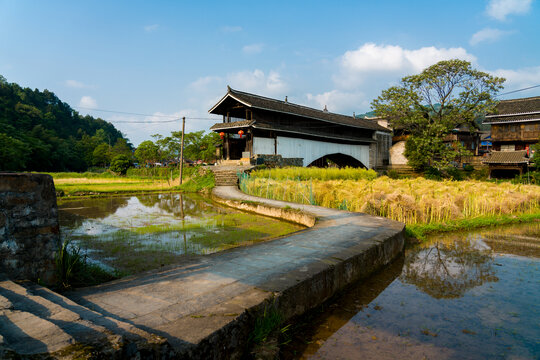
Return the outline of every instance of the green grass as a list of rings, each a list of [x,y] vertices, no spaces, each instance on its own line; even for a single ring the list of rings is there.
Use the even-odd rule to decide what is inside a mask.
[[[540,221],[540,212],[533,213],[510,215],[482,216],[473,218],[463,219],[446,222],[442,223],[420,224],[406,225],[406,237],[410,239],[417,239],[423,241],[425,240],[427,235],[435,233],[452,232],[462,230],[470,230],[478,228],[514,224]]]
[[[256,318],[254,327],[250,335],[250,340],[255,343],[259,344],[267,340],[268,336],[282,323],[282,317],[276,308],[274,304],[270,306],[265,305],[264,312],[262,316]]]
[[[57,275],[57,287],[61,290],[65,290],[74,287],[81,287],[94,285],[115,279],[115,275],[111,274],[97,265],[87,263],[86,257],[81,254],[80,248],[71,245],[70,241],[66,239],[58,251],[55,258]]]

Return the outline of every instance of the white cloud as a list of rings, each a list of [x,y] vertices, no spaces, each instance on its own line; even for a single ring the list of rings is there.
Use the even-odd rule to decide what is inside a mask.
[[[348,92],[337,90],[333,90],[316,95],[309,93],[306,95],[308,103],[312,107],[323,110],[326,105],[328,111],[333,112],[342,113],[348,109],[364,109],[369,107],[369,101],[365,99],[365,94],[360,91]],[[351,117],[352,113],[350,113]]]
[[[144,31],[149,33],[152,32],[156,31],[158,29],[159,25],[160,24],[150,24],[152,25],[148,25],[144,26]]]
[[[242,49],[242,51],[246,54],[257,54],[262,52],[263,48],[263,44],[259,43],[255,44],[253,44],[244,46]]]
[[[196,80],[189,85],[190,89],[204,95],[213,101],[223,95],[227,85],[239,90],[245,91],[267,96],[284,96],[289,87],[282,77],[280,73],[276,71],[270,71],[267,73],[259,69],[247,70],[230,73],[225,76],[208,76],[202,77]],[[197,102],[201,102],[200,96]]]
[[[84,96],[80,99],[79,103],[79,107],[86,108],[97,108],[97,104],[96,100],[89,96]]]
[[[472,46],[482,42],[493,42],[497,40],[506,35],[512,34],[514,31],[505,31],[497,29],[491,28],[485,28],[473,34],[469,42]]]
[[[486,9],[486,13],[491,17],[501,21],[504,21],[508,15],[514,14],[521,15],[528,13],[531,7],[532,0],[491,0],[488,4]]]
[[[225,26],[221,28],[221,31],[227,33],[239,32],[242,31],[242,27],[240,26]]]
[[[65,82],[65,86],[72,88],[87,88],[88,86],[81,82],[74,80],[66,80]]]
[[[387,45],[379,45],[372,43],[367,43],[356,50],[348,51],[342,56],[341,61],[342,67],[348,70],[357,72],[386,71],[406,71],[411,70],[418,72],[431,65],[439,61],[453,59],[457,58],[470,61],[476,61],[475,57],[467,52],[464,48],[448,48],[424,47],[419,49],[411,50],[405,49],[399,46]]]
[[[368,81],[380,83],[389,79],[399,80],[403,75],[418,73],[424,69],[442,60],[459,59],[476,62],[476,57],[469,53],[463,48],[447,48],[425,47],[417,49],[406,49],[396,45],[380,45],[372,43],[366,43],[357,49],[345,52],[338,60],[338,71],[333,77],[334,82],[339,89],[357,89],[360,83],[364,83]]]
[[[206,92],[210,90],[210,88],[214,87],[221,82],[222,82],[222,78],[217,76],[207,76],[199,78],[190,84],[189,87],[193,90],[200,92]]]
[[[229,85],[234,88],[263,95],[267,95],[271,96],[282,95],[288,88],[288,86],[277,71],[270,71],[267,76],[262,70],[257,69],[253,71],[244,71],[228,74],[226,77]]]
[[[403,76],[418,73],[430,66],[442,60],[461,59],[476,63],[476,57],[461,47],[447,48],[440,48],[432,46],[413,49],[404,48],[398,45],[383,45],[372,43],[366,43],[354,50],[346,51],[343,55],[336,59],[336,70],[332,77],[334,84],[333,88],[323,92],[305,94],[309,105],[321,109],[326,105],[329,111],[346,114],[352,114],[353,110],[358,113],[369,111],[371,100],[379,96],[382,90],[397,84]]]
[[[490,71],[490,73],[496,76],[502,77],[506,79],[504,92],[520,89],[540,84],[540,66],[532,67],[519,69],[515,70],[513,69],[499,69],[494,71]],[[511,96],[520,97],[521,93],[516,93]],[[529,90],[538,93],[538,88],[534,89]],[[523,92],[523,96],[526,96],[525,92]]]

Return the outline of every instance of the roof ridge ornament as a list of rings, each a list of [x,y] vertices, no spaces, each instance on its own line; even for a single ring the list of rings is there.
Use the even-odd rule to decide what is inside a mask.
[[[228,84],[227,87],[228,92],[231,92],[232,90],[230,86]]]

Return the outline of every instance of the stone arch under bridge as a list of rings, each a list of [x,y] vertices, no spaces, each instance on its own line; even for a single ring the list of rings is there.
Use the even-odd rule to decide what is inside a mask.
[[[352,156],[338,153],[331,154],[325,155],[315,160],[306,166],[311,167],[328,167],[330,162],[340,167],[344,167],[367,168],[362,162]]]
[[[320,141],[277,136],[277,153],[284,158],[303,158],[303,166],[308,166],[317,160],[325,157],[335,162],[334,158],[339,162],[351,164],[368,168],[370,167],[369,156],[369,145],[343,144]]]

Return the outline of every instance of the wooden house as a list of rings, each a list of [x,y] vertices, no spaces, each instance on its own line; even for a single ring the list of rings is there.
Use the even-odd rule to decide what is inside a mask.
[[[492,151],[490,156],[483,162],[489,166],[491,176],[497,177],[518,174],[522,174],[528,169],[531,152],[531,146],[539,141],[540,133],[540,96],[519,99],[505,100],[501,101],[497,106],[494,114],[487,115],[483,123],[491,126],[491,137]]]
[[[212,126],[211,130],[219,133],[223,140],[223,158],[229,160],[250,159],[252,163],[259,161],[263,162],[278,157],[284,161],[279,165],[326,166],[330,163],[340,166],[350,166],[371,168],[388,164],[392,131],[371,121],[329,112],[325,109],[320,110],[291,103],[286,97],[284,101],[265,97],[228,88],[226,95],[208,111],[212,114],[222,115],[223,121]]]
[[[513,151],[528,150],[532,144],[537,143],[540,136],[540,96],[527,98],[507,100],[502,101],[497,105],[495,114],[487,115],[483,123],[491,126],[491,142],[493,151]]]

